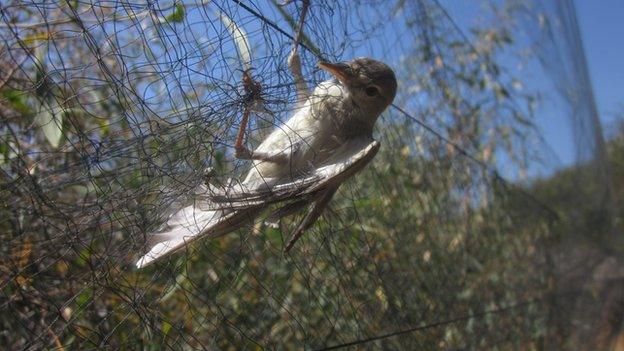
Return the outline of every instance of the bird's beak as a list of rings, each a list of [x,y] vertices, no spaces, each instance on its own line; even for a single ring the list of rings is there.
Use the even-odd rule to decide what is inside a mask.
[[[343,63],[332,63],[321,61],[316,65],[320,68],[328,72],[337,78],[342,84],[347,85],[351,82],[352,76],[350,73],[350,68],[347,64]]]

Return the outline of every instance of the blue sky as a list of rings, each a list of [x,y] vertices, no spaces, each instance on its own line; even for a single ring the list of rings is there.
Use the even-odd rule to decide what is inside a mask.
[[[575,5],[582,39],[588,64],[589,72],[600,117],[603,123],[603,130],[614,118],[614,114],[620,104],[624,105],[624,95],[617,82],[624,82],[624,48],[616,43],[624,41],[624,0],[572,0]],[[579,156],[589,149],[577,145],[565,100],[558,95],[557,89],[561,89],[561,81],[554,80],[554,76],[544,71],[537,62],[529,62],[522,74],[524,82],[532,89],[540,92],[541,99],[535,117],[535,122],[549,150],[544,155],[546,162],[534,163],[528,173],[531,178],[537,176],[546,176],[556,170],[581,160]],[[487,16],[488,10],[482,5],[476,6],[472,1],[439,0],[465,33],[470,33],[469,28],[473,25],[478,24],[482,16]],[[502,156],[499,160],[499,171],[514,180],[516,169]],[[522,42],[523,35],[519,34],[517,38],[521,47],[527,43]],[[555,6],[545,5],[546,10],[552,10]],[[548,64],[554,64],[555,58]],[[563,50],[562,55],[568,54]]]
[[[618,111],[624,112],[624,64],[624,32],[624,0],[572,0],[575,6],[582,39],[599,116],[607,135],[610,125]],[[560,167],[564,167],[574,162],[578,151],[573,135],[569,119],[561,105],[556,103],[556,99],[547,98],[543,106],[537,113],[536,122],[545,140],[556,159],[551,159],[548,163],[528,173],[535,175],[546,175]],[[482,9],[470,2],[459,2],[452,0],[440,0],[451,15],[465,31],[477,18]],[[552,77],[542,77],[534,75],[526,78],[543,90],[543,84],[549,82]],[[505,161],[500,169],[504,174],[509,173],[504,169]]]
[[[575,0],[580,28],[598,108],[602,121],[607,123],[614,120],[613,114],[619,109],[624,111],[624,0],[600,0],[596,1],[586,0]]]

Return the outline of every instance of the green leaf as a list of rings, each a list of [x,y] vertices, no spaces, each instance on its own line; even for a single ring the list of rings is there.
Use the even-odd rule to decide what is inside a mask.
[[[247,70],[251,68],[251,50],[247,36],[243,29],[236,25],[236,23],[232,20],[225,14],[221,13],[220,18],[223,23],[229,31],[233,39],[236,46],[243,69]]]
[[[163,320],[161,330],[163,335],[166,336],[170,330],[171,330],[172,326],[169,322]]]
[[[87,288],[86,288],[77,296],[75,301],[77,306],[77,310],[82,310],[87,307],[92,299],[92,293],[91,289]]]
[[[183,4],[179,3],[175,5],[175,7],[174,12],[166,17],[167,22],[179,23],[183,21],[185,16],[185,8]]]
[[[11,107],[16,111],[24,115],[28,115],[32,113],[32,112],[25,100],[25,93],[16,90],[8,89],[2,91],[2,95],[8,102]]]
[[[170,286],[168,288],[163,294],[161,298],[160,297],[159,302],[164,302],[168,300],[175,295],[176,292],[185,286],[188,279],[188,275],[186,271],[185,269],[185,271],[177,275],[174,283]]]
[[[2,141],[0,144],[0,155],[2,155],[2,157],[0,159],[0,164],[3,164],[8,162],[10,158],[9,157],[9,147],[8,142],[6,142]]]
[[[271,242],[272,245],[281,245],[283,240],[283,236],[281,231],[277,228],[275,228],[271,226],[267,226],[263,231],[263,233],[267,239]]]
[[[38,32],[38,31],[24,37],[22,41],[22,43],[26,46],[31,49],[34,49],[40,45],[42,45],[42,42],[49,40],[53,37],[52,36],[49,32]]]
[[[91,253],[92,252],[90,247],[88,247],[81,250],[81,251],[78,255],[74,263],[80,267],[86,267],[87,263],[90,259]]]
[[[53,148],[57,148],[59,146],[63,136],[63,118],[64,110],[59,104],[54,101],[51,101],[50,108],[42,108],[40,112],[36,117],[36,123],[40,128],[45,137]]]

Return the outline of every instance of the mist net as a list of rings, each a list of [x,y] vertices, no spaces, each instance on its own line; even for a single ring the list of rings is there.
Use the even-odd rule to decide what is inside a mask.
[[[28,2],[8,0],[0,4],[0,330],[0,343],[10,349],[326,349],[330,348],[437,349],[536,349],[609,347],[621,323],[617,257],[609,248],[615,235],[605,148],[571,0],[547,6],[532,0],[488,1],[481,3],[428,0],[308,2],[227,0],[159,2],[101,1]],[[323,215],[288,254],[283,252],[286,239],[306,213],[273,220],[263,213],[252,223],[228,235],[201,239],[147,268],[135,269],[135,261],[148,250],[147,242],[172,213],[199,198],[206,184],[224,184],[241,178],[252,164],[234,157],[234,142],[249,97],[242,82],[245,71],[260,85],[262,108],[251,113],[245,140],[251,149],[297,110],[296,92],[286,60],[298,36],[303,74],[310,88],[330,77],[315,65],[319,60],[340,61],[368,55],[393,67],[399,83],[397,98],[376,124],[374,135],[382,147],[372,163],[341,187]]]

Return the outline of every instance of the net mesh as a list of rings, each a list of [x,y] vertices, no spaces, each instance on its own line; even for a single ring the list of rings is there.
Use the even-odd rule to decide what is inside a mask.
[[[533,349],[610,347],[619,330],[622,304],[610,172],[571,0],[549,5],[529,0],[493,1],[474,8],[435,0],[311,2],[303,28],[300,52],[304,76],[311,87],[328,77],[314,65],[319,59],[340,60],[369,55],[393,66],[399,81],[398,96],[377,124],[375,136],[383,146],[371,165],[341,187],[325,214],[287,255],[283,251],[286,235],[297,226],[302,214],[273,223],[260,216],[254,223],[226,236],[201,240],[157,264],[138,271],[133,264],[146,250],[146,240],[175,210],[194,200],[197,187],[240,178],[251,165],[234,157],[233,145],[246,101],[241,75],[247,69],[262,88],[263,110],[252,114],[247,137],[251,148],[296,111],[296,92],[287,62],[303,6],[299,1],[283,4],[272,1],[135,2],[125,1],[5,2],[0,6],[0,161],[1,341],[10,349],[72,348],[219,349],[285,348],[484,349]],[[549,142],[559,127],[561,137],[573,140],[574,156]],[[563,125],[543,123],[551,116],[561,116]]]

